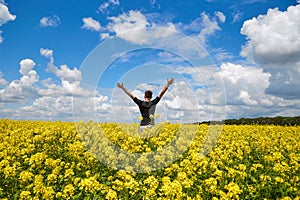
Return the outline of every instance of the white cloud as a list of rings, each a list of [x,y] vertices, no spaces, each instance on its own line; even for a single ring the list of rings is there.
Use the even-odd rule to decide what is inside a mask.
[[[261,15],[256,18],[249,20],[245,21],[241,30],[241,33],[247,37],[249,42],[245,45],[242,50],[241,55],[253,60],[255,63],[262,64],[281,63],[281,64],[293,62],[300,60],[300,25],[299,21],[300,15],[300,5],[295,6],[291,6],[284,12],[278,10],[277,8],[273,9],[269,9],[266,15]]]
[[[13,15],[10,13],[8,8],[4,1],[1,1],[0,4],[0,27],[4,24],[8,22],[9,21],[14,21],[16,19],[16,15]],[[3,43],[4,39],[2,36],[2,32],[0,29],[0,44]]]
[[[102,12],[103,13],[107,12],[108,8],[111,7],[115,7],[120,5],[120,4],[119,0],[109,0],[105,2],[104,2],[99,6],[98,10]]]
[[[202,13],[201,15],[202,21],[202,25],[203,27],[200,32],[198,36],[201,42],[201,43],[205,43],[207,36],[211,35],[216,31],[222,29],[219,26],[217,21],[213,19],[209,18],[209,17],[206,13]]]
[[[95,90],[91,90],[84,88],[80,85],[82,77],[81,78],[81,73],[77,68],[71,69],[66,65],[61,65],[60,67],[56,67],[53,62],[53,51],[50,49],[41,49],[40,50],[41,55],[50,59],[48,66],[51,70],[47,72],[51,72],[60,79],[60,83],[55,82],[50,78],[40,81],[37,73],[34,69],[35,65],[34,61],[30,59],[25,59],[20,62],[20,69],[19,71],[22,76],[19,80],[14,80],[2,89],[0,89],[0,98],[1,112],[3,116],[15,119],[33,119],[73,121],[73,113],[77,114],[78,119],[94,119],[93,116],[103,116],[103,111],[108,112],[110,109],[110,105],[108,102],[108,97],[100,94]],[[0,72],[0,84],[6,84],[6,80],[2,78],[2,72]],[[74,110],[74,100],[76,100],[76,110]],[[6,106],[9,102],[13,108],[7,107]],[[86,104],[89,106],[81,106]]]
[[[285,11],[279,11],[277,8],[273,9],[269,9],[266,15],[262,15],[244,22],[241,33],[247,36],[248,42],[242,47],[241,55],[247,58],[264,69],[263,70],[273,75],[270,79],[270,86],[266,89],[267,93],[288,99],[298,99],[300,96],[300,79],[298,78],[300,75],[299,69],[300,65],[300,24],[298,19],[300,18],[300,5],[291,6]]]
[[[287,112],[292,113],[292,109],[288,109],[291,106],[299,105],[299,102],[290,100],[288,101],[281,98],[266,93],[266,91],[270,86],[270,81],[272,77],[270,73],[266,72],[261,68],[250,66],[244,66],[231,63],[223,63],[217,72],[213,67],[186,67],[176,68],[176,72],[186,77],[191,77],[190,82],[194,88],[194,93],[197,98],[202,120],[207,120],[212,113],[214,119],[222,119],[224,116],[224,107],[226,107],[226,115],[230,118],[248,117],[267,116],[276,116]],[[187,95],[187,99],[193,97],[191,93]],[[226,102],[221,101],[226,97]],[[181,91],[185,91],[182,87]]]
[[[241,100],[243,102],[248,105],[258,105],[258,102],[256,100],[252,100],[251,97],[247,91],[242,91],[244,90],[240,91],[240,94],[237,99]]]
[[[8,7],[3,3],[0,2],[0,26],[1,26],[9,21],[14,21],[16,19],[16,15],[12,15],[9,11]]]
[[[153,25],[153,27],[157,27],[157,29],[150,29],[148,35],[148,37],[153,37],[154,39],[159,38],[166,38],[175,34],[176,32],[176,28],[174,24],[169,22],[169,23],[165,24],[167,25],[163,25],[157,26],[158,25]]]
[[[169,37],[174,35],[176,32],[176,27],[174,23],[169,22],[165,24],[157,24],[154,22],[148,21],[145,15],[144,15],[139,11],[132,10],[127,13],[123,13],[116,17],[110,17],[111,22],[106,26],[106,30],[114,34],[118,37],[135,44],[150,44],[161,43],[165,40],[170,39]],[[106,32],[104,36],[109,36]],[[168,43],[170,46],[170,42],[165,42]]]
[[[232,104],[241,103],[245,103],[251,105],[253,105],[255,102],[264,103],[261,101],[267,98],[264,92],[269,86],[269,82],[270,74],[268,73],[264,73],[261,68],[251,67],[246,67],[230,63],[223,63],[220,68],[219,74],[223,81],[225,87],[227,103]]]
[[[55,75],[63,80],[69,81],[70,82],[81,81],[81,72],[75,67],[73,70],[71,69],[66,65],[61,65],[60,67],[56,67],[54,64],[53,54],[53,50],[49,49],[45,49],[41,48],[40,50],[40,54],[45,57],[50,59],[50,61],[48,64],[48,70],[49,72],[53,72]]]
[[[51,16],[46,16],[40,19],[40,26],[43,27],[54,27],[58,26],[61,22],[60,23],[60,19],[57,15],[53,15]]]
[[[110,5],[109,2],[105,2],[99,6],[98,10],[102,12],[103,14],[109,6]]]
[[[53,50],[49,49],[45,48],[47,49],[41,48],[40,50],[40,54],[45,57],[50,59],[50,61],[48,65],[48,69],[49,67],[50,69],[54,67],[53,65],[54,65]]]
[[[226,21],[226,17],[222,12],[218,11],[216,11],[215,14],[217,16],[221,23],[224,23]]]
[[[75,66],[75,68],[71,70],[67,65],[63,65],[61,66],[55,70],[55,72],[56,76],[60,77],[63,80],[70,82],[80,81],[81,79],[81,73]]]
[[[139,44],[143,44],[148,42],[147,40],[146,27],[150,25],[147,21],[146,17],[141,13],[138,11],[132,11],[132,10],[128,12],[130,13],[124,13],[120,15],[117,17],[111,17],[109,18],[112,22],[108,24],[107,28],[112,32],[116,33],[117,36],[128,41]],[[136,31],[131,31],[134,30]]]
[[[145,15],[139,11],[131,10],[129,12],[114,16],[109,18],[110,22],[102,29],[101,38],[104,39],[110,36],[115,36],[135,44],[142,45],[157,45],[160,47],[165,47],[170,50],[171,49],[177,52],[180,51],[181,55],[187,58],[195,58],[207,56],[207,52],[202,48],[198,47],[205,45],[209,36],[213,35],[217,30],[221,30],[219,23],[225,22],[226,16],[221,12],[215,12],[212,17],[203,12],[200,17],[196,19],[190,24],[186,26],[179,23],[175,24],[171,22],[166,22],[158,17],[153,18],[152,15]],[[180,29],[187,32],[193,32],[192,36],[183,35]],[[157,21],[151,21],[151,19],[155,19]]]
[[[34,61],[30,59],[25,59],[21,61],[20,64],[20,68],[19,72],[23,75],[25,75],[29,73],[35,65],[36,65]]]
[[[81,97],[88,96],[95,93],[94,92],[94,91],[85,90],[85,89],[81,87],[80,83],[82,79],[81,71],[76,68],[71,69],[66,65],[62,65],[58,67],[54,65],[53,51],[49,49],[41,49],[40,51],[41,55],[46,57],[50,59],[49,63],[48,64],[47,71],[55,74],[56,77],[60,78],[61,84],[61,85],[54,84],[51,79],[47,79],[43,81],[44,87],[46,87],[39,90],[39,94],[45,96],[77,96]]]
[[[238,12],[233,15],[233,19],[232,23],[234,23],[240,21],[243,15],[243,13],[239,12]]]
[[[3,74],[0,70],[0,86],[3,85],[7,84],[7,81],[3,78]]]
[[[20,68],[19,72],[20,72],[22,76],[19,80],[15,80],[8,84],[8,86],[1,90],[0,89],[1,98],[0,96],[0,101],[5,102],[21,102],[25,101],[30,98],[35,98],[37,95],[37,89],[34,84],[38,82],[39,81],[39,77],[37,73],[33,68],[35,65],[34,61],[30,59],[25,59],[20,62]]]
[[[200,17],[199,17],[194,20],[188,25],[183,26],[183,30],[190,32],[195,35],[196,33],[197,37],[194,38],[202,45],[205,45],[206,42],[208,37],[214,34],[216,31],[221,30],[221,29],[218,22],[223,23],[226,21],[226,17],[222,12],[218,11],[216,11],[212,17],[207,14],[204,12],[202,12]]]
[[[96,20],[95,20],[91,17],[86,17],[88,18],[83,18],[82,20],[84,24],[83,24],[82,28],[90,30],[100,31],[101,26],[99,22]]]
[[[40,54],[45,57],[48,58],[52,58],[53,56],[53,50],[49,49],[47,49],[41,48],[40,50]]]
[[[98,112],[104,108],[107,103],[107,99],[104,97],[91,97],[87,98],[67,96],[42,96],[36,99],[35,99],[33,103],[29,105],[20,107],[13,112],[15,113],[10,113],[14,118],[29,119],[36,119],[40,120],[41,118],[45,120],[54,120],[73,121],[75,120],[73,114],[76,113],[76,117],[81,120],[86,120],[93,119],[94,116],[100,114]],[[74,111],[73,105],[75,97],[79,99],[75,101],[77,102],[80,100],[86,102],[82,105],[91,105],[88,107],[77,107]],[[102,108],[94,107],[97,104],[103,105],[100,107]]]
[[[102,38],[100,39],[105,39],[110,37],[110,34],[108,33],[101,33],[100,37]]]
[[[177,110],[186,111],[193,111],[193,110],[197,112],[197,99],[193,90],[188,83],[187,83],[183,81],[178,81],[180,82],[175,82],[168,94],[164,99],[163,103],[169,108]]]
[[[13,113],[9,113],[13,118],[17,119],[21,119],[42,120],[40,119],[47,120],[56,120],[69,121],[73,121],[72,102],[72,97],[68,97],[62,96],[58,97],[44,96],[38,98],[34,100],[32,104],[20,107],[21,108],[15,109]]]
[[[295,100],[285,100],[282,98],[266,92],[270,87],[273,76],[271,73],[263,71],[263,69],[261,68],[250,66],[245,66],[229,63],[223,63],[220,67],[220,69],[218,73],[222,79],[224,84],[226,96],[226,112],[229,118],[250,117],[267,116],[290,115],[296,115],[295,109],[299,108],[299,101]],[[280,89],[287,90],[283,88]]]

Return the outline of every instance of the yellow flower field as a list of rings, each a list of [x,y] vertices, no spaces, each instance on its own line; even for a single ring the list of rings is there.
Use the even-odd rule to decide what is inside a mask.
[[[85,122],[74,123],[66,122],[20,121],[4,119],[0,121],[0,199],[7,199],[300,199],[300,127],[283,126],[233,125],[224,125],[220,137],[204,139],[211,125],[199,125],[161,124],[157,127],[138,134],[138,124],[125,124]],[[209,151],[214,140],[217,144]]]

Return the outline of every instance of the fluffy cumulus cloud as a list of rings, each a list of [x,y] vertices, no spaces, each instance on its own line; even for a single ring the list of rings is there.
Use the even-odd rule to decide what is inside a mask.
[[[138,11],[131,10],[127,13],[123,13],[116,17],[109,17],[110,23],[106,27],[107,33],[115,35],[118,37],[135,44],[153,44],[162,39],[166,39],[171,36],[176,32],[176,28],[174,24],[170,22],[165,24],[157,24],[148,20],[145,15]]]
[[[49,49],[47,49],[41,48],[40,50],[40,54],[45,57],[48,58],[54,59],[53,58],[53,50]]]
[[[273,9],[269,9],[266,15],[261,15],[256,18],[249,20],[244,22],[241,32],[243,34],[248,38],[248,42],[243,48],[241,54],[246,57],[253,59],[253,61],[260,64],[279,63],[285,64],[286,63],[298,61],[300,60],[300,25],[299,21],[300,15],[300,5],[295,6],[291,6],[285,11],[279,11],[277,8]]]
[[[117,36],[121,38],[129,41],[134,43],[138,43],[142,44],[147,42],[146,33],[146,28],[150,26],[146,18],[143,14],[138,11],[129,11],[129,13],[124,13],[120,15],[117,17],[110,17],[111,22],[107,27],[110,32],[114,32]]]
[[[226,112],[228,116],[233,118],[246,117],[271,116],[286,115],[296,115],[295,106],[299,106],[299,102],[291,100],[284,100],[283,98],[270,94],[266,92],[270,86],[272,76],[271,73],[263,71],[263,69],[261,68],[250,66],[244,66],[231,63],[223,63],[220,67],[218,74],[222,79],[224,84],[226,96]]]
[[[83,18],[82,20],[84,24],[83,24],[82,28],[90,30],[100,31],[101,26],[99,22],[96,20],[95,20],[91,17],[86,17],[88,18]]]
[[[300,79],[298,78],[300,74],[300,25],[299,21],[300,17],[300,5],[291,6],[285,11],[281,11],[276,8],[268,10],[267,14],[259,16],[250,20],[244,22],[241,32],[243,34],[247,37],[248,41],[242,48],[241,55],[247,58],[263,68],[267,72],[271,73],[272,77],[270,79],[270,85],[267,91],[270,94],[276,95],[288,99],[296,99],[300,97]]]
[[[100,35],[102,39],[107,38],[111,36],[115,36],[135,44],[151,44],[151,45],[159,43],[160,44],[164,43],[169,46],[180,41],[177,37],[179,33],[184,32],[193,33],[193,38],[199,42],[203,45],[206,41],[209,36],[213,35],[216,31],[221,30],[219,24],[226,22],[226,16],[222,12],[216,11],[213,16],[209,16],[209,15],[203,12],[200,17],[195,19],[192,23],[188,25],[184,25],[180,23],[175,24],[171,22],[167,22],[155,21],[151,20],[151,17],[148,17],[139,11],[135,10],[131,10],[117,16],[113,16],[108,18],[109,22],[105,27],[101,27],[99,22],[91,18],[83,18],[84,26],[83,24],[82,28],[93,30],[100,31]],[[188,49],[189,44],[186,40],[179,44],[184,48]],[[108,2],[107,2],[102,5],[108,5]]]
[[[0,94],[1,94],[0,100],[3,102],[23,102],[33,98],[37,97],[37,88],[35,84],[39,81],[39,77],[37,73],[33,68],[36,65],[34,61],[30,59],[25,59],[20,62],[20,69],[19,71],[22,76],[19,80],[14,80],[10,83],[3,89],[0,90]]]
[[[108,98],[107,96],[101,95],[98,91],[86,89],[81,86],[82,76],[81,71],[75,67],[76,68],[71,69],[66,65],[62,65],[58,67],[54,65],[53,51],[49,49],[41,49],[40,54],[50,59],[48,64],[47,71],[53,74],[60,79],[60,84],[54,83],[50,78],[43,80],[43,84],[44,88],[39,89],[39,94],[43,97],[36,100],[32,107],[34,109],[40,110],[42,103],[46,102],[46,105],[51,105],[55,110],[47,110],[54,116],[64,116],[64,118],[70,120],[74,120],[73,115],[77,119],[81,119],[86,120],[95,119],[94,116],[98,116],[105,108],[105,110],[109,109]]]
[[[227,104],[233,104],[258,105],[258,104],[267,106],[273,104],[267,100],[264,92],[269,85],[269,81],[270,75],[269,73],[264,73],[262,69],[254,67],[245,67],[241,65],[238,65],[230,63],[223,63],[220,68],[219,74],[223,81],[226,92],[227,98]]]
[[[222,12],[216,12],[211,16],[205,13],[201,13],[200,17],[196,19],[188,25],[184,25],[180,23],[173,23],[170,21],[166,22],[159,19],[158,17],[154,18],[149,15],[145,15],[140,11],[134,10],[130,10],[119,15],[110,17],[108,19],[108,23],[99,30],[101,39],[112,38],[117,37],[136,45],[147,45],[156,46],[180,53],[184,57],[194,59],[199,57],[201,58],[207,56],[207,52],[203,48],[199,48],[207,43],[207,39],[217,31],[221,29],[219,25],[225,22],[226,18]],[[185,33],[189,35],[188,37]]]
[[[4,2],[5,1],[1,2],[0,3],[0,27],[4,24],[10,21],[14,21],[16,19],[16,15],[12,15],[9,11],[8,7],[7,6]],[[2,33],[1,29],[0,31],[0,43],[2,43],[4,39],[3,38],[1,35]]]
[[[220,30],[219,23],[224,23],[227,17],[221,12],[215,12],[215,16],[211,17],[205,13],[201,13],[200,17],[196,19],[189,25],[175,24],[171,22],[165,23],[157,22],[149,20],[144,14],[139,11],[133,10],[128,11],[130,12],[119,14],[121,15],[110,17],[109,20],[111,21],[103,30],[102,34],[103,38],[107,38],[111,34],[115,34],[116,36],[133,43],[138,44],[152,44],[158,41],[160,42],[168,37],[173,36],[176,32],[185,31],[191,32],[198,36],[196,39],[202,44],[205,43],[208,36],[212,35],[215,31]]]
[[[8,7],[4,3],[0,2],[0,26],[1,26],[9,21],[14,21],[16,19],[16,15],[12,15],[9,11]]]
[[[164,97],[160,106],[161,106],[163,112],[163,116],[165,116],[168,120],[168,118],[174,121],[174,120],[182,123],[189,122],[193,122],[200,121],[200,115],[201,109],[199,109],[198,104],[198,98],[195,93],[195,92],[191,86],[187,82],[183,81],[179,81],[175,83],[174,84],[171,90]]]
[[[46,16],[41,18],[40,21],[40,26],[43,27],[54,27],[58,26],[61,22],[59,17],[57,15],[53,15],[51,16]]]
[[[82,78],[81,72],[75,67],[71,70],[67,65],[55,66],[54,61],[53,55],[53,51],[49,49],[45,49],[41,48],[40,51],[41,55],[46,57],[50,59],[48,63],[47,71],[54,74],[54,75],[60,79],[61,84],[60,85],[54,84],[51,78],[44,80],[43,83],[45,87],[39,90],[39,94],[45,96],[45,95],[50,96],[84,96],[88,95],[92,93],[92,91],[88,91],[83,89],[80,85]]]
[[[2,116],[17,119],[34,119],[74,121],[73,114],[76,112],[79,119],[91,119],[92,116],[99,115],[96,111],[102,110],[101,111],[109,109],[108,98],[96,91],[83,88],[80,83],[82,79],[80,71],[76,68],[71,69],[66,65],[62,65],[58,67],[54,65],[53,50],[41,48],[40,51],[41,55],[49,59],[47,70],[47,72],[53,74],[60,80],[59,82],[55,81],[51,78],[40,80],[38,75],[34,68],[37,64],[31,59],[24,59],[20,61],[20,66],[19,71],[21,76],[19,80],[14,80],[9,83],[3,78],[4,75],[0,72],[0,93],[1,112]],[[79,104],[75,112],[73,108],[74,98]],[[84,107],[80,106],[80,103],[86,105],[86,101],[90,107]],[[13,109],[9,109],[12,105]]]
[[[196,97],[198,109],[200,116],[200,120],[207,120],[211,115],[213,120],[219,120],[224,119],[225,109],[226,111],[226,118],[252,117],[265,116],[292,115],[296,115],[295,107],[299,106],[299,102],[290,100],[284,100],[283,98],[266,93],[266,92],[270,87],[271,77],[272,79],[271,73],[265,71],[261,68],[256,66],[247,66],[231,63],[223,63],[217,70],[212,67],[179,67],[175,71],[185,77],[189,77],[192,79],[187,81],[191,84],[193,89],[189,92],[186,87],[174,86],[173,91],[180,90],[185,92],[187,99],[190,99]],[[180,92],[171,98],[166,97],[164,106],[175,110],[176,105],[181,105],[177,102],[183,102],[187,105],[193,105],[195,104],[190,104],[181,97],[179,101],[176,97],[180,96]],[[183,106],[184,114],[188,109]],[[192,118],[197,119],[198,116],[194,115]],[[172,92],[168,95],[172,96]]]

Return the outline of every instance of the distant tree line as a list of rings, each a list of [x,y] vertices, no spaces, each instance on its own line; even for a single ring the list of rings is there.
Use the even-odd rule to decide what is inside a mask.
[[[249,118],[231,119],[227,119],[223,121],[207,121],[201,122],[198,124],[219,124],[238,125],[271,125],[292,126],[296,126],[300,125],[300,116],[290,117],[286,117],[279,116],[275,117],[267,117]]]

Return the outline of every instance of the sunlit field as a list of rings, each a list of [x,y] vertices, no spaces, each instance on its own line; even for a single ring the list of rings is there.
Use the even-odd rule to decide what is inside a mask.
[[[212,150],[205,152],[202,145],[210,125],[198,125],[162,124],[159,128],[138,133],[138,124],[119,125],[114,123],[107,123],[81,122],[77,124],[66,122],[17,121],[7,120],[0,120],[0,199],[7,199],[300,199],[300,126],[292,126],[224,125],[221,133],[216,143]],[[150,157],[145,156],[165,149],[170,150],[168,159],[155,155],[149,163]],[[131,157],[125,153],[115,154],[123,151],[132,154],[137,156]],[[118,147],[121,151],[113,151],[112,146]],[[191,130],[196,130],[195,135],[190,135]]]

